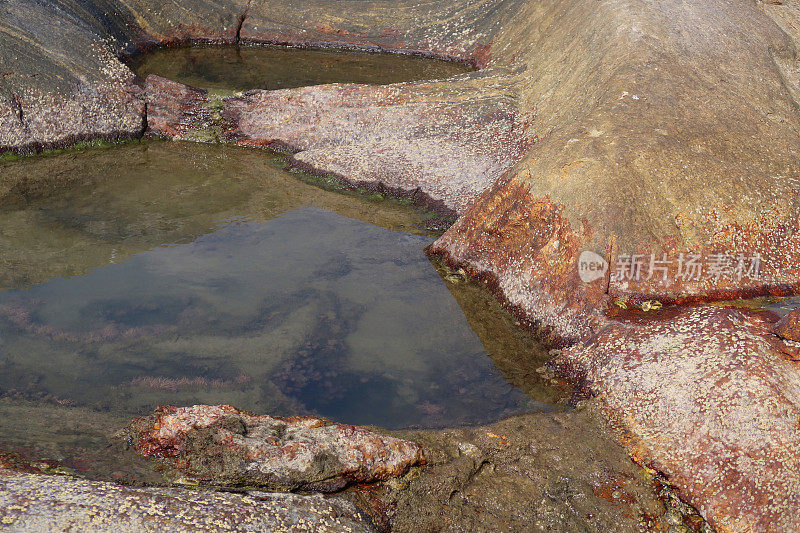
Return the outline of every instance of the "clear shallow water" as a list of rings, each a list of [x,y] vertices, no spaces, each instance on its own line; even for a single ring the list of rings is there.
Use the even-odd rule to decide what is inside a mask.
[[[280,89],[330,83],[386,84],[442,78],[470,71],[465,65],[438,60],[402,55],[330,50],[309,50],[283,47],[198,45],[187,47],[161,49],[140,58],[133,64],[134,71],[143,78],[151,73],[196,87],[212,90],[237,91],[253,89]]]
[[[517,331],[483,293],[463,283],[444,282],[422,250],[435,237],[417,228],[431,214],[394,202],[343,194],[318,188],[283,170],[280,160],[262,151],[190,143],[148,142],[18,161],[0,167],[0,447],[60,459],[103,477],[119,461],[106,450],[113,431],[159,404],[229,403],[255,412],[282,415],[307,413],[355,424],[373,424],[388,428],[453,426],[489,422],[518,412],[553,409],[553,392],[536,379],[538,345]]]

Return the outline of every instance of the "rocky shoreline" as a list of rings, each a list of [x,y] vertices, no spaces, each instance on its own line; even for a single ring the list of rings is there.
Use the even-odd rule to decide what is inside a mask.
[[[276,6],[269,2],[90,2],[9,2],[0,7],[0,152],[24,153],[95,138],[114,139],[154,134],[192,139],[192,131],[213,126],[219,140],[246,145],[288,148],[297,165],[346,180],[413,194],[461,216],[429,251],[489,285],[516,315],[566,349],[555,362],[597,396],[607,419],[638,462],[663,473],[718,531],[800,531],[800,423],[800,372],[793,347],[770,332],[776,318],[709,306],[650,308],[764,294],[789,295],[799,287],[797,176],[800,164],[796,25],[800,4],[749,2],[564,1],[370,2],[368,8],[342,0]],[[340,46],[426,54],[472,62],[482,70],[444,80],[377,87],[338,85],[245,94],[211,101],[207,94],[161,79],[138,80],[120,59],[157,46],[195,41]],[[727,270],[696,276],[680,270],[686,257],[728,256]],[[579,277],[578,257],[589,250],[608,262],[608,275],[586,282]],[[758,258],[760,272],[735,272],[737,260]]]

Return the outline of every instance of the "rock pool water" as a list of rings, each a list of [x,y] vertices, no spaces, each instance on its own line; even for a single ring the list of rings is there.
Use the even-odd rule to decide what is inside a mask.
[[[280,158],[265,152],[217,145],[152,141],[18,161],[0,167],[0,258],[0,449],[37,449],[62,460],[106,445],[99,429],[150,411],[157,404],[226,403],[267,415],[316,414],[351,424],[373,424],[389,428],[454,426],[489,422],[517,412],[554,409],[551,394],[531,369],[538,345],[509,334],[508,318],[470,320],[485,326],[476,333],[458,303],[471,313],[498,314],[499,310],[486,310],[452,281],[446,285],[422,250],[435,237],[416,227],[432,214],[396,202],[326,190],[284,170]],[[54,421],[68,421],[67,427],[51,428]],[[524,352],[526,370],[517,370]]]
[[[195,87],[211,90],[281,89],[329,83],[355,83],[384,84],[442,78],[470,71],[464,64],[403,55],[331,50],[308,49],[268,46],[230,46],[196,45],[187,47],[162,49],[141,57],[132,65],[137,74],[143,77],[153,73]]]

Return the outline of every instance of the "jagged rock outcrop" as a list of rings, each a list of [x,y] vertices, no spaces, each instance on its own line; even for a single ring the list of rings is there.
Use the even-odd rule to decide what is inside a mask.
[[[14,472],[0,469],[0,528],[6,532],[55,531],[111,531],[115,532],[224,530],[229,531],[310,531],[365,532],[376,531],[359,513],[352,504],[340,499],[329,499],[316,495],[309,496],[255,492],[238,494],[164,488],[129,488],[105,482],[90,481],[64,476],[52,476]]]
[[[212,406],[197,405],[189,407],[161,407],[154,415],[134,421],[129,430],[129,437],[136,450],[144,456],[164,459],[167,476],[173,479],[188,478],[204,484],[254,487],[288,491],[300,489],[327,492],[334,492],[352,483],[364,483],[385,480],[405,474],[410,467],[424,464],[425,460],[420,446],[412,442],[379,435],[358,427],[339,424],[318,417],[295,417],[285,418],[251,414],[226,405]]]

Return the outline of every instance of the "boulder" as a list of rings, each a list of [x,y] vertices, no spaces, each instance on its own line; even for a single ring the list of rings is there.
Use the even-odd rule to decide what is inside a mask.
[[[333,423],[326,419],[314,417],[274,417],[250,414],[227,405],[210,406],[197,405],[189,407],[160,407],[152,416],[136,419],[130,426],[127,435],[135,449],[144,456],[161,458],[167,477],[174,481],[190,481],[208,485],[257,487],[283,491],[301,490],[327,492],[337,491],[352,483],[369,483],[404,475],[411,467],[425,464],[421,446],[412,442],[379,435],[358,427]]]

